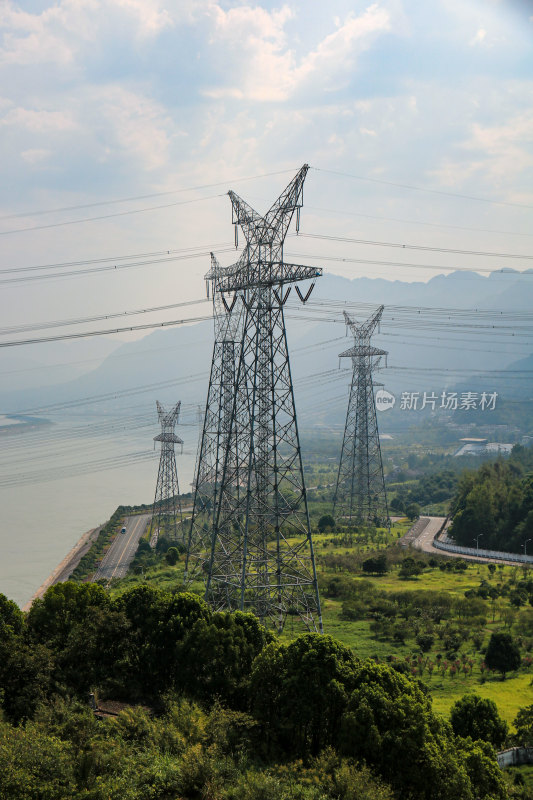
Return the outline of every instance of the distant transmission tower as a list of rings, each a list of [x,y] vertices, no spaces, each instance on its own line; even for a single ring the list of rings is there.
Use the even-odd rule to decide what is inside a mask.
[[[218,291],[223,295],[239,293],[245,310],[228,428],[225,428],[226,444],[214,511],[210,554],[207,571],[206,599],[216,609],[253,611],[263,623],[282,630],[288,614],[298,616],[308,628],[323,631],[313,548],[302,465],[283,308],[292,288],[284,285],[321,276],[321,269],[283,262],[283,243],[295,211],[298,225],[304,179],[308,170],[306,164],[263,217],[230,191],[237,244],[238,225],[244,233],[246,245],[237,263],[219,276]],[[304,297],[295,289],[304,303],[311,291]],[[223,403],[224,418],[228,407]]]
[[[353,366],[352,380],[334,502],[334,515],[338,519],[344,518],[362,524],[390,525],[387,502],[377,421],[374,388],[373,373],[378,367],[381,358],[387,352],[371,345],[371,337],[381,318],[384,307],[380,307],[366,322],[358,325],[344,312],[345,320],[355,338],[355,346],[339,355],[342,357],[351,357]]]
[[[181,541],[184,545],[182,527],[178,536],[177,519],[182,523],[181,507],[179,495],[179,488],[174,445],[184,443],[173,431],[178,421],[181,403],[179,402],[167,412],[158,401],[156,401],[158,417],[162,430],[160,434],[153,438],[155,442],[161,442],[161,453],[154,502],[150,531],[150,541],[156,541],[163,529],[169,538]]]
[[[208,296],[212,295],[214,326],[214,346],[206,405],[199,445],[195,475],[193,512],[191,519],[187,552],[186,575],[191,567],[193,573],[204,569],[211,549],[213,514],[217,504],[226,452],[230,451],[229,464],[236,454],[236,441],[231,448],[229,442],[240,344],[244,305],[236,294],[229,305],[220,290],[220,282],[225,271],[211,253],[211,270],[206,276]],[[234,489],[238,493],[240,486],[237,479]]]

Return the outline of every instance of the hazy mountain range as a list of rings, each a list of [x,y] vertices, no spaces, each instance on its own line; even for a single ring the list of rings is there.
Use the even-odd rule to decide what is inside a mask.
[[[519,312],[527,312],[533,302],[533,274],[505,271],[487,277],[464,271],[436,277],[426,283],[365,278],[347,279],[328,274],[318,280],[308,305],[302,306],[293,293],[286,307],[289,344],[298,408],[307,422],[313,421],[314,409],[321,409],[320,418],[330,408],[332,419],[342,419],[351,365],[344,359],[344,372],[333,372],[339,368],[338,354],[352,345],[341,316],[344,307],[360,323],[381,303],[385,306],[380,333],[372,341],[389,352],[388,367],[379,378],[394,392],[436,389],[471,380],[486,387],[478,372],[507,369],[530,370],[533,365],[532,347]],[[105,337],[69,342],[69,353],[78,355],[79,363],[65,366],[59,382],[49,383],[55,373],[42,368],[54,358],[54,344],[32,346],[32,367],[28,369],[24,348],[6,348],[1,354],[0,413],[17,413],[69,402],[75,404],[61,413],[131,413],[131,409],[154,409],[156,398],[166,404],[182,399],[185,415],[196,414],[196,405],[205,403],[213,336],[212,321],[191,325],[157,330],[136,341],[119,344]],[[75,401],[109,394],[104,402],[93,402],[80,406]],[[522,374],[519,391],[531,390],[531,382]],[[459,317],[451,310],[473,310]]]

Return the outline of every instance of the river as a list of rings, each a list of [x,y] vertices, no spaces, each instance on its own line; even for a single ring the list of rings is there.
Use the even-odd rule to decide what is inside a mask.
[[[0,545],[2,555],[0,561],[0,591],[22,607],[63,558],[84,532],[106,521],[119,504],[130,505],[153,502],[159,459],[159,444],[155,450],[151,439],[159,432],[152,411],[150,416],[140,414],[136,424],[124,426],[119,418],[102,418],[73,417],[28,431],[0,436]],[[184,431],[177,430],[185,442],[183,455],[176,449],[177,465],[181,492],[189,491],[193,477],[198,430],[192,425]]]

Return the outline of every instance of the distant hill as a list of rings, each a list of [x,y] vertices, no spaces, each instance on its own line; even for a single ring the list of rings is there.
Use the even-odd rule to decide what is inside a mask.
[[[533,300],[533,274],[505,272],[486,277],[472,273],[456,272],[446,276],[440,275],[425,283],[366,278],[348,279],[328,274],[318,280],[308,307],[293,301],[294,291],[287,306],[287,327],[298,409],[309,423],[314,417],[339,423],[344,417],[349,378],[348,372],[338,373],[338,354],[349,345],[350,339],[343,339],[345,327],[332,319],[342,320],[343,303],[385,305],[382,332],[375,337],[375,342],[389,352],[389,368],[380,377],[391,391],[429,390],[471,381],[465,377],[470,369],[478,371],[509,368],[516,363],[531,364],[533,358],[517,347],[516,340],[494,333],[498,346],[489,347],[486,338],[477,342],[456,332],[452,321],[441,331],[425,331],[416,327],[416,309],[481,309],[511,312],[529,310]],[[187,414],[195,413],[196,406],[205,402],[212,347],[213,327],[211,321],[191,325],[154,331],[140,340],[120,345],[96,368],[68,382],[13,391],[5,383],[0,390],[0,411],[4,413],[39,409],[46,406],[105,394],[120,395],[89,407],[93,412],[120,413],[129,405],[152,409],[157,398],[164,403],[181,399]],[[408,306],[415,310],[412,328],[406,327],[405,318],[398,306]],[[359,322],[372,312],[373,305],[354,306]],[[139,387],[147,388],[131,397],[126,394]],[[333,373],[328,377],[310,378],[327,372]],[[352,366],[346,362],[343,366],[348,371]]]

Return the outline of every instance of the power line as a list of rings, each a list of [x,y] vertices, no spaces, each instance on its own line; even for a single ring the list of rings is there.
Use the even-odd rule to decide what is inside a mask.
[[[407,184],[394,182],[376,178],[367,177],[339,171],[316,167],[311,167],[313,170],[343,177],[348,177],[357,180],[395,187],[420,192],[435,194],[454,198],[465,199],[483,203],[528,209],[533,209],[533,205],[517,203],[506,201],[496,200],[442,190],[433,189]]]
[[[518,237],[525,237],[532,238],[533,234],[529,233],[512,231],[505,231],[493,228],[487,228],[471,227],[449,224],[393,217],[382,215],[374,215],[341,209],[331,209],[322,207],[310,206],[306,204],[306,209],[311,210],[345,216],[361,217],[367,219],[382,221],[389,221],[417,226],[431,227],[458,230],[469,232],[486,233]]]
[[[228,181],[206,184],[154,193],[134,196],[110,200],[97,201],[92,203],[67,206],[53,209],[47,209],[28,212],[23,212],[0,216],[0,220],[42,215],[56,213],[61,213],[66,211],[79,210],[96,207],[140,200],[144,200],[192,191],[197,191],[220,186],[226,186],[230,183],[236,183],[259,179],[266,177],[270,177],[291,172],[291,170],[281,170],[281,171],[266,173],[240,178],[232,179]]]
[[[332,235],[304,233],[300,232],[298,237],[318,240],[333,241],[367,245],[389,247],[397,249],[447,253],[460,255],[506,258],[526,260],[533,260],[533,255],[503,253],[491,251],[475,251],[456,248],[447,248],[424,245],[409,244],[392,242],[386,242],[375,240],[369,240],[346,237],[341,237]]]
[[[483,267],[463,267],[443,265],[437,265],[419,264],[393,261],[373,260],[367,258],[361,259],[344,256],[328,256],[305,253],[290,252],[286,255],[293,257],[302,257],[308,259],[313,259],[322,262],[349,263],[355,263],[365,265],[370,265],[385,266],[412,269],[416,269],[437,271],[441,273],[445,271],[454,272],[465,272],[474,273],[479,272],[491,275],[498,274],[506,274],[516,276],[528,276],[533,275],[533,271],[519,271],[504,269],[491,269]]]
[[[54,228],[83,223],[98,221],[158,210],[201,202],[212,199],[224,197],[225,194],[209,195],[204,197],[181,201],[155,206],[107,214],[94,217],[88,217],[79,219],[23,228],[0,231],[0,236]]]
[[[87,323],[104,320],[148,313],[153,313],[209,302],[206,297],[201,299],[188,301],[161,306],[127,311],[115,312],[87,317],[64,320],[51,321],[46,323],[36,323],[32,325],[18,326],[12,326],[8,328],[0,329],[0,336],[8,335],[36,330],[41,330]]]
[[[212,315],[201,316],[185,319],[131,326],[126,327],[79,333],[75,333],[46,337],[40,337],[32,339],[18,340],[7,342],[0,342],[0,348],[19,346],[25,345],[85,338],[97,336],[152,329],[182,325],[210,320]]]
[[[230,248],[230,244],[226,242],[181,248],[167,249],[144,253],[138,253],[123,255],[116,255],[90,259],[61,262],[57,262],[32,266],[18,267],[12,267],[5,269],[0,269],[0,274],[13,274],[25,272],[51,269],[68,268],[83,266],[88,266],[110,262],[114,263],[119,261],[145,259],[171,255],[192,254],[196,251],[198,255],[204,256],[206,250],[210,252],[215,248],[220,247]]]

